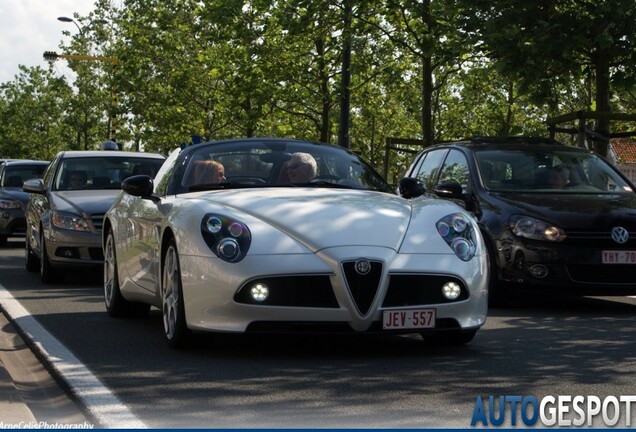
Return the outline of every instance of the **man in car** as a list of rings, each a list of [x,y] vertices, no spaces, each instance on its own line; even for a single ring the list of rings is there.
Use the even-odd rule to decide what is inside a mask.
[[[312,180],[317,175],[317,163],[313,156],[307,153],[298,152],[293,154],[291,158],[286,163],[285,167],[288,178],[291,183],[306,183]]]
[[[69,176],[68,189],[82,189],[86,187],[87,181],[87,177],[85,172],[81,171],[72,171]]]

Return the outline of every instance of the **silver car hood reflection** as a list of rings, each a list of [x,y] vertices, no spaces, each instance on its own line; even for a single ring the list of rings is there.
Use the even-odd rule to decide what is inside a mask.
[[[398,251],[411,219],[412,209],[409,203],[400,197],[378,192],[347,190],[331,190],[323,188],[273,188],[267,189],[241,190],[240,195],[231,190],[198,193],[199,197],[257,218],[287,234],[314,251],[329,247],[362,245],[388,247]]]
[[[72,191],[60,191],[51,193],[51,200],[53,209],[58,211],[72,213],[80,215],[83,214],[103,214],[111,207],[120,190],[76,190]]]

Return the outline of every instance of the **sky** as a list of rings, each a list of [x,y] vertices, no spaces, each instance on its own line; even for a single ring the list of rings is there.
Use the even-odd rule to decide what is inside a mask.
[[[48,64],[43,58],[44,51],[59,51],[59,44],[68,37],[61,34],[65,29],[73,34],[78,31],[73,23],[58,22],[57,17],[62,16],[73,17],[75,12],[82,16],[87,16],[94,8],[94,0],[0,0],[0,65],[0,84],[14,80],[19,71],[18,65],[22,64],[28,67],[39,66],[47,70]],[[55,62],[55,70],[61,75],[69,76],[70,71],[61,59]]]

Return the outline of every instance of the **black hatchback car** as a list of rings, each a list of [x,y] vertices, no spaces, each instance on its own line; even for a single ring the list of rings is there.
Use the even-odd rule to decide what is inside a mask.
[[[431,146],[417,155],[400,185],[400,194],[407,198],[414,198],[426,192],[458,202],[473,213],[477,219],[489,250],[491,272],[489,298],[491,306],[505,305],[514,290],[537,291],[545,295],[557,293],[562,294],[607,296],[636,294],[636,194],[634,185],[619,171],[601,157],[586,149],[563,145],[548,138],[477,138]]]

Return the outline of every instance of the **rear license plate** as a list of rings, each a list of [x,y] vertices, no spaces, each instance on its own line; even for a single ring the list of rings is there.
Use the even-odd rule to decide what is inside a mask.
[[[616,250],[602,250],[602,264],[636,264],[636,251]]]
[[[436,309],[429,308],[429,309],[392,310],[383,312],[383,330],[389,330],[414,329],[434,328],[436,319]]]

